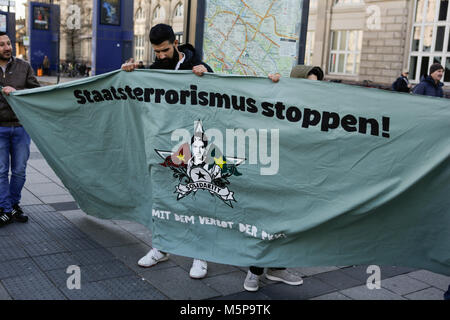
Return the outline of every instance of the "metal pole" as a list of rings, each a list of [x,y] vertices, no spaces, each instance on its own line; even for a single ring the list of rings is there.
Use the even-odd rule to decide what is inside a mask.
[[[191,0],[187,0],[187,15],[186,19],[187,19],[185,35],[184,36],[184,42],[186,43],[190,43],[189,39],[190,33],[190,28],[191,16],[190,18],[191,12]]]
[[[301,22],[299,41],[299,47],[298,62],[299,66],[304,64],[305,56],[305,51],[307,36],[308,21],[310,0],[303,0],[303,4]]]
[[[58,28],[58,32],[57,51],[57,84],[59,84],[60,80],[60,31]]]

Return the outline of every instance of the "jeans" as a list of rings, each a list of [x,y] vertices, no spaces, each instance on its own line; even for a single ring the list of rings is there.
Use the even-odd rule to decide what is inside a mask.
[[[4,212],[11,212],[13,205],[19,204],[21,197],[21,192],[25,183],[26,173],[26,166],[30,153],[30,137],[24,129],[23,127],[0,127],[0,208],[4,208]],[[8,178],[10,166],[11,168],[11,176],[10,181]]]

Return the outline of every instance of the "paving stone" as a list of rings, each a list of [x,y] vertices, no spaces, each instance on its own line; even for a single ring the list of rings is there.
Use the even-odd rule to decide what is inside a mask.
[[[17,247],[1,248],[0,249],[0,262],[2,262],[23,258],[28,257],[28,254],[20,247],[15,246]]]
[[[34,257],[33,259],[36,263],[42,270],[47,271],[59,269],[66,268],[71,265],[80,265],[79,261],[70,253],[66,252],[61,253],[57,253],[53,254]]]
[[[320,267],[306,267],[294,268],[290,268],[291,270],[296,272],[300,274],[300,275],[311,276],[316,274],[328,272],[336,270],[340,269],[339,268],[334,266],[322,266]]]
[[[19,244],[15,238],[8,235],[0,235],[0,249],[3,248],[13,248],[17,246],[19,246]]]
[[[68,192],[56,184],[52,182],[53,183],[48,183],[32,184],[27,186],[27,189],[34,195],[42,199],[41,197],[44,196],[66,195],[68,195]],[[49,202],[44,202],[47,203],[51,203]]]
[[[448,287],[450,284],[450,277],[432,272],[427,270],[419,270],[408,274],[408,276],[420,281],[427,283],[442,290],[446,291]]]
[[[309,299],[311,300],[351,300],[350,298],[338,292],[333,292],[331,293],[327,294],[317,297]]]
[[[113,300],[117,299],[111,292],[100,284],[95,282],[91,283],[82,284],[79,289],[69,289],[65,286],[61,287],[60,289],[67,298],[71,300]]]
[[[29,159],[29,161],[37,159],[44,159],[41,153],[40,152],[32,151],[34,152],[30,152]]]
[[[366,285],[362,285],[364,286],[360,286],[339,291],[343,294],[355,300],[405,300],[403,297],[390,291],[383,288],[370,290]]]
[[[68,193],[60,195],[55,195],[39,196],[40,200],[44,202],[45,203],[50,203],[67,202],[74,201],[73,197],[69,194]]]
[[[87,250],[92,249],[97,249],[101,248],[100,245],[95,242],[91,240],[85,239],[64,239],[58,241],[66,248],[71,251]]]
[[[358,266],[352,266],[345,268],[339,269],[343,272],[349,276],[364,283],[366,283],[370,275],[367,272],[368,265],[360,265]]]
[[[53,208],[47,205],[30,205],[28,206],[22,206],[24,213],[32,214],[30,213],[41,213],[55,211]]]
[[[55,237],[54,239],[49,233],[43,230],[41,231],[33,231],[22,233],[15,233],[15,237],[20,244],[24,247],[45,242],[51,242],[55,241]]]
[[[202,281],[191,279],[186,271],[179,267],[170,268],[161,270],[151,270],[152,268],[142,274],[145,279],[146,279],[155,287],[165,295],[172,299],[178,299],[189,300],[206,299],[216,297],[221,294],[205,285]]]
[[[91,282],[125,276],[132,275],[134,274],[131,269],[125,266],[124,264],[117,260],[105,263],[93,265],[82,266],[82,270],[88,282]]]
[[[20,300],[65,300],[64,296],[49,280],[46,276],[40,273],[35,273],[17,277],[9,278],[2,281],[4,286],[8,291],[13,299]]]
[[[52,241],[48,242],[39,242],[35,244],[28,244],[24,246],[25,251],[31,256],[34,257],[53,254],[58,253],[67,252],[68,250],[59,244],[55,241]]]
[[[7,229],[11,231],[16,235],[18,235],[18,238],[23,236],[32,233],[40,234],[45,233],[44,229],[37,223],[34,221],[30,221],[30,220],[26,223],[13,223],[6,226]]]
[[[260,289],[261,293],[273,299],[282,300],[303,300],[308,299],[326,294],[337,290],[335,288],[313,277],[309,277],[305,278],[303,284],[298,286],[293,286],[282,283],[279,283],[268,285]]]
[[[43,204],[41,200],[34,195],[25,188],[23,188],[21,194],[21,200],[20,205],[23,206],[28,205]]]
[[[210,287],[223,295],[230,295],[239,292],[244,291],[243,285],[246,275],[243,271],[235,271],[230,273],[214,276],[209,275],[201,281]]]
[[[113,254],[111,254],[108,250],[101,248],[100,249],[86,250],[77,251],[73,253],[73,255],[78,263],[83,266],[88,265],[101,263],[116,260],[116,259]]]
[[[43,228],[48,229],[46,230],[53,229],[66,229],[71,228],[76,231],[79,232],[77,228],[70,221],[63,217],[53,218],[54,217],[50,218],[48,218],[38,221],[39,224],[43,226]]]
[[[151,234],[151,230],[150,230],[146,227],[138,223],[130,221],[114,220],[113,221],[114,223],[123,229],[133,234],[138,233],[147,233]]]
[[[85,218],[88,216],[81,210],[71,210],[69,211],[65,211],[61,212],[61,215],[68,219],[70,221],[72,221],[73,218]]]
[[[349,276],[340,270],[334,270],[336,271],[327,272],[314,275],[314,277],[334,287],[339,290],[341,290],[361,285],[364,283]]]
[[[152,234],[150,230],[146,227],[140,224],[133,222],[127,222],[129,223],[122,222],[118,224],[115,220],[116,225],[133,235],[136,238],[141,241],[150,246],[152,245]]]
[[[34,172],[36,173],[27,173],[25,186],[27,186],[29,184],[35,184],[46,183],[50,183],[51,181],[49,178],[44,175],[40,173]]]
[[[430,287],[430,285],[420,281],[414,279],[406,275],[401,275],[386,279],[381,281],[381,286],[393,292],[403,296],[426,288]]]
[[[0,281],[0,300],[9,300],[13,299],[11,297]]]
[[[243,291],[244,292],[235,293],[230,295],[219,297],[212,299],[213,300],[230,300],[228,301],[237,300],[273,300],[260,291],[253,292]]]
[[[99,281],[100,284],[108,289],[115,296],[119,299],[124,300],[131,300],[135,299],[140,300],[144,300],[148,299],[155,300],[167,300],[167,297],[160,292],[148,282],[142,278],[133,275],[131,276],[123,277]]]
[[[412,300],[443,300],[444,291],[438,289],[433,287],[424,290],[418,291],[405,296],[407,299]]]
[[[381,272],[381,277],[382,281],[384,279],[391,278],[395,276],[404,274],[412,272],[417,270],[418,269],[408,267],[394,266],[380,266]]]
[[[75,201],[72,201],[68,202],[50,203],[48,204],[53,207],[56,211],[68,211],[75,210],[79,209],[78,205]]]
[[[89,237],[84,233],[80,231],[75,227],[62,227],[60,228],[53,228],[48,230],[48,231],[55,239],[60,240],[66,240],[85,239]],[[62,223],[58,225],[62,226]]]
[[[7,226],[0,227],[0,236],[8,237],[9,236],[13,235],[14,233],[10,228],[9,230],[10,225],[5,225]]]
[[[26,274],[30,274],[35,273],[40,271],[38,267],[31,258],[26,258],[20,259],[0,263],[0,279],[4,279],[18,276]]]
[[[100,232],[90,233],[91,237],[102,246],[107,248],[110,247],[114,247],[121,246],[129,244],[135,244],[140,242],[139,240],[129,233],[123,230],[119,227],[114,227],[114,229],[108,227]]]
[[[43,213],[36,213],[30,216],[35,221],[41,226],[46,229],[61,227],[74,227],[74,225],[58,212],[47,212]]]
[[[193,263],[193,258],[170,254],[169,260],[171,260],[174,262],[186,272],[189,272],[191,267]]]
[[[153,292],[152,290],[142,291],[132,292],[126,295],[127,296],[122,296],[117,299],[124,300],[170,300],[156,289],[155,288]]]

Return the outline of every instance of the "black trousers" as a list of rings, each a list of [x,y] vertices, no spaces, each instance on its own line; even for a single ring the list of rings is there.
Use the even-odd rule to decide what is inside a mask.
[[[252,266],[248,269],[252,272],[252,273],[259,276],[263,274],[264,272],[264,268]],[[271,268],[273,269],[280,270],[284,270],[287,268]]]

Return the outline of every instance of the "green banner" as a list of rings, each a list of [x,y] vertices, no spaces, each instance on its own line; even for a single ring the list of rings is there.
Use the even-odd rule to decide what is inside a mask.
[[[284,267],[372,264],[416,267],[450,275],[450,100],[324,82],[285,78],[274,84],[266,78],[209,74],[199,77],[188,72],[138,70],[130,73],[120,71],[59,85],[16,92],[7,99],[49,164],[85,212],[96,217],[136,221],[152,229],[154,247],[172,253],[230,265]]]

